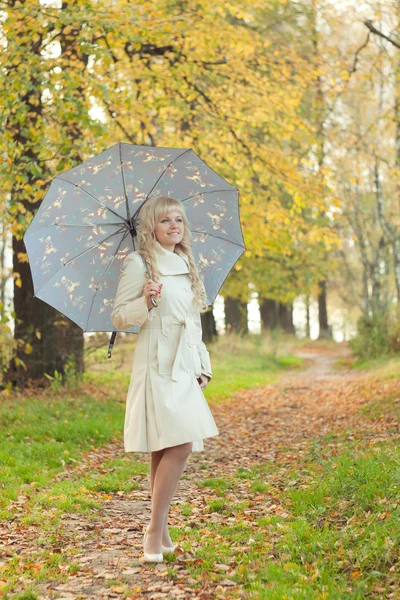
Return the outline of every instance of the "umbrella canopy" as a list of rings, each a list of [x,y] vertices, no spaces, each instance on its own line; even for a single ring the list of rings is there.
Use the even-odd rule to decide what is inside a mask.
[[[135,249],[136,230],[142,204],[149,198],[160,195],[172,197],[181,201],[190,224],[193,238],[193,254],[204,282],[209,306],[213,303],[226,277],[245,249],[239,216],[238,190],[212,170],[193,150],[133,145],[119,142],[104,152],[55,177],[48,190],[24,237],[32,275],[35,296],[57,309],[86,331],[114,331],[111,314],[122,263],[126,256]],[[138,332],[137,326],[123,331]]]

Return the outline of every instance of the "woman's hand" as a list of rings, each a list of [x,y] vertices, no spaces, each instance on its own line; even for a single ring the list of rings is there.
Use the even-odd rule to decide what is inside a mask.
[[[202,390],[206,388],[211,378],[204,374],[201,374],[199,378],[197,378],[197,380]]]
[[[150,278],[146,283],[143,289],[143,296],[146,297],[147,306],[149,310],[154,307],[153,306],[151,302],[151,296],[156,295],[156,296],[160,294],[162,289],[163,284],[158,284],[152,280]]]

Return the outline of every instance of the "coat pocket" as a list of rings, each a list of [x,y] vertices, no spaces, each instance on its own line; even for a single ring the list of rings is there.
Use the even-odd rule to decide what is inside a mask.
[[[157,339],[157,349],[158,369],[160,375],[171,375],[172,373],[174,358],[173,354],[171,354],[171,340],[165,337],[161,337]]]
[[[192,349],[193,365],[195,377],[197,378],[201,376],[202,371],[201,360],[200,349],[200,345],[196,345],[192,347]]]
[[[202,339],[202,332],[196,324],[192,319],[188,319],[186,323],[188,340],[190,346],[196,346],[201,343]]]

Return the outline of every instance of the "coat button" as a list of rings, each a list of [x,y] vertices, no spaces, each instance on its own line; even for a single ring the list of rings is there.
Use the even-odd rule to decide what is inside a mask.
[[[193,371],[189,369],[188,372],[188,374],[192,375],[193,373]]]

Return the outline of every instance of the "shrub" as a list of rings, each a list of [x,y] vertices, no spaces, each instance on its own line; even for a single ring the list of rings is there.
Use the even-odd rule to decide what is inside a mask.
[[[357,322],[357,334],[353,339],[349,341],[349,345],[355,355],[359,358],[377,358],[388,355],[400,353],[400,308],[396,308],[391,311],[376,310],[372,315],[364,315],[359,318]]]

